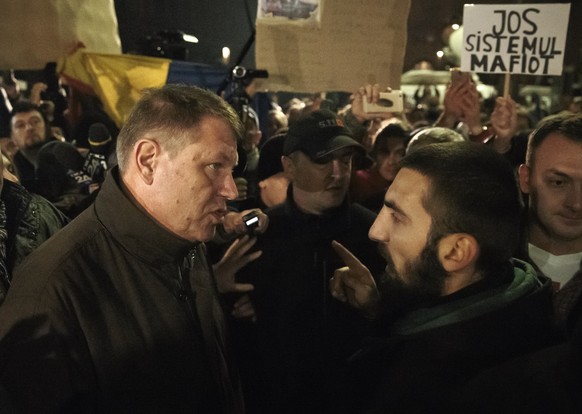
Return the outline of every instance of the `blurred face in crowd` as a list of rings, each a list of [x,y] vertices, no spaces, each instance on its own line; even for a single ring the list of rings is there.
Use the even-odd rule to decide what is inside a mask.
[[[423,202],[429,187],[429,179],[416,171],[404,168],[398,174],[386,193],[384,206],[369,231],[369,238],[378,242],[380,251],[387,263],[382,288],[384,294],[391,298],[385,302],[394,301],[393,306],[408,305],[441,296],[446,273],[438,259],[437,252],[437,241],[430,240],[431,217],[424,207]]]
[[[519,170],[520,186],[523,192],[529,194],[529,237],[532,244],[554,254],[568,254],[582,251],[582,143],[571,140],[558,133],[551,133],[542,141],[535,153],[530,166],[522,165]]]
[[[378,148],[376,155],[376,167],[381,176],[388,181],[393,181],[398,171],[398,164],[405,154],[406,147],[403,139],[398,137],[392,137],[387,139],[385,144],[382,148]]]
[[[153,174],[152,195],[145,205],[149,213],[163,225],[175,234],[190,241],[207,241],[213,238],[215,229],[227,212],[226,201],[236,199],[237,191],[232,175],[232,171],[237,162],[237,154],[235,137],[230,127],[224,120],[215,117],[205,116],[197,126],[184,132],[184,143],[177,151],[167,151],[162,144],[160,154],[153,162],[155,170]]]
[[[11,138],[19,150],[25,150],[34,148],[40,146],[45,143],[47,137],[46,132],[47,127],[41,114],[37,111],[31,111],[29,112],[20,112],[13,115],[11,122]]]
[[[354,152],[353,148],[344,148],[333,152],[325,157],[313,161],[307,155],[300,151],[295,152],[288,157],[283,157],[283,164],[285,172],[293,184],[293,191],[294,201],[301,210],[307,213],[319,215],[330,209],[341,205],[346,196],[350,181],[352,166],[352,160]]]
[[[260,196],[263,203],[268,207],[283,203],[285,201],[287,194],[287,190],[289,183],[289,181],[284,172],[279,172],[259,182]]]

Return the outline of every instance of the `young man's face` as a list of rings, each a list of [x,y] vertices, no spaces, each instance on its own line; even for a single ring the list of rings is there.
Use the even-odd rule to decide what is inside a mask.
[[[42,116],[38,111],[33,110],[29,112],[22,112],[14,114],[11,121],[11,138],[19,150],[24,150],[33,148],[43,144],[46,140],[46,125]]]
[[[341,205],[345,198],[349,187],[352,167],[353,148],[345,148],[333,152],[324,159],[313,161],[305,154],[299,151],[284,159],[285,170],[293,184],[295,201],[302,210],[315,214],[321,214],[330,209]]]
[[[385,196],[385,204],[368,233],[371,240],[378,241],[380,250],[387,263],[385,274],[387,284],[385,293],[395,300],[402,301],[417,301],[440,296],[446,274],[437,257],[437,241],[429,243],[430,231],[432,219],[423,206],[423,200],[428,192],[430,182],[428,178],[413,170],[405,168],[400,170]]]
[[[523,192],[529,194],[530,223],[530,242],[539,247],[556,254],[574,253],[582,250],[582,144],[571,140],[557,133],[552,133],[541,143],[536,152],[531,168],[523,165],[519,169],[520,181],[520,186]],[[564,246],[573,252],[563,251]]]

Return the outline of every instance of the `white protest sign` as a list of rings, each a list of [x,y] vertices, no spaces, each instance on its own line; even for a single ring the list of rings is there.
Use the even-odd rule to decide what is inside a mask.
[[[566,41],[570,4],[490,5],[465,4],[464,8],[463,23],[463,48],[461,58],[461,70],[482,73],[505,73],[535,75],[561,75]]]

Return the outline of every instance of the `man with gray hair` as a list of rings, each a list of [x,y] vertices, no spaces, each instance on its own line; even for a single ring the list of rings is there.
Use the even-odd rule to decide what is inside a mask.
[[[149,90],[136,106],[119,134],[117,146],[119,165],[110,172],[93,206],[33,254],[18,270],[0,315],[0,362],[1,382],[17,412],[170,412],[244,413],[237,373],[233,371],[222,310],[211,268],[207,262],[204,242],[213,238],[216,227],[227,213],[226,202],[238,196],[231,172],[237,162],[236,141],[242,130],[237,114],[226,102],[209,91],[187,86],[168,85],[160,89]]]

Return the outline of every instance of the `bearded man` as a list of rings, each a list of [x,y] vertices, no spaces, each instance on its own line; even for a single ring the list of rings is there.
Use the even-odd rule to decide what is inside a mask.
[[[338,242],[333,244],[347,266],[336,271],[331,286],[333,296],[371,314],[382,312],[376,317],[383,322],[379,337],[364,347],[352,357],[353,373],[348,391],[354,399],[345,405],[347,412],[435,412],[442,403],[455,394],[455,389],[478,372],[529,350],[542,347],[551,341],[551,284],[548,279],[537,275],[532,266],[512,258],[518,248],[520,219],[522,205],[512,166],[487,147],[471,143],[447,143],[426,146],[407,155],[402,161],[400,170],[385,196],[384,206],[370,230],[369,237],[377,242],[387,263],[384,276],[377,285],[366,267]]]

